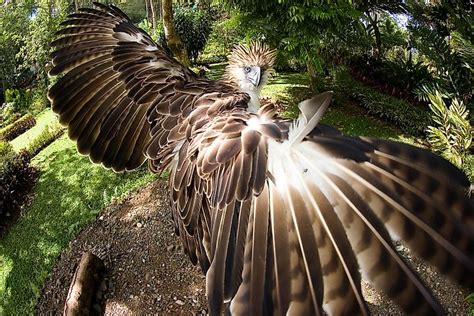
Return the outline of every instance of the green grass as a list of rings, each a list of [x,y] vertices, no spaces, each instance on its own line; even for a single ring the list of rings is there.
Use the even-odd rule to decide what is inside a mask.
[[[346,135],[357,136],[366,136],[396,140],[412,144],[414,143],[414,138],[405,134],[399,129],[394,127],[389,123],[368,115],[366,111],[352,102],[350,102],[342,95],[335,95],[333,103],[329,107],[322,119],[322,123],[336,127]],[[297,117],[299,113],[297,106],[299,102],[313,96],[309,88],[309,79],[307,75],[303,73],[285,73],[276,75],[262,91],[262,95],[282,100],[284,104],[288,105],[284,115],[291,117]]]
[[[130,191],[152,181],[156,177],[144,170],[123,174],[118,174],[91,163],[87,157],[79,156],[73,143],[63,136],[38,154],[32,162],[41,168],[40,179],[34,190],[35,198],[23,217],[14,225],[6,237],[0,241],[0,315],[26,315],[33,314],[35,305],[40,293],[43,282],[49,274],[56,259],[63,249],[85,225],[93,221],[99,212],[114,199],[121,199]]]
[[[10,142],[16,152],[20,151],[22,149],[27,148],[30,143],[37,137],[41,134],[42,131],[53,124],[57,122],[57,118],[55,114],[49,109],[48,109],[41,112],[37,118],[36,117],[37,121],[36,125]]]

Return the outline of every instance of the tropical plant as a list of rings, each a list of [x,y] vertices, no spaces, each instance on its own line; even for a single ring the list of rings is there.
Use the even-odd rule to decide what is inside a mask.
[[[245,37],[245,35],[240,26],[242,19],[241,13],[234,10],[229,14],[222,10],[216,10],[215,15],[217,15],[217,19],[213,24],[211,33],[209,35],[208,40],[204,49],[200,55],[200,60],[204,62],[222,62],[230,52],[235,45],[243,41]]]
[[[438,126],[428,126],[428,141],[434,151],[439,153],[448,160],[458,167],[462,168],[472,144],[474,130],[470,124],[468,118],[469,112],[461,100],[453,99],[449,107],[446,106],[441,94],[437,92],[436,94],[431,94],[429,98],[431,102],[430,107],[432,114],[432,119]]]
[[[436,83],[444,90],[456,97],[468,100],[472,97],[472,87],[474,83],[473,69],[474,65],[473,59],[474,51],[472,32],[465,32],[469,27],[469,21],[474,23],[472,11],[461,1],[457,2],[442,0],[433,4],[428,4],[417,1],[411,2],[411,13],[412,17],[408,25],[408,29],[411,35],[410,43],[425,59],[435,77]]]

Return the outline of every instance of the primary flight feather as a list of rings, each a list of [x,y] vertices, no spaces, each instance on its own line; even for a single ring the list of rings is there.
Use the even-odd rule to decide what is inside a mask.
[[[186,252],[194,264],[199,264],[205,274],[210,313],[215,315],[227,311],[235,315],[284,314],[369,314],[361,290],[361,278],[365,278],[388,295],[408,314],[443,314],[443,309],[417,275],[395,250],[392,239],[400,239],[416,253],[460,284],[472,288],[474,283],[474,210],[472,201],[465,196],[470,183],[461,172],[445,160],[425,150],[390,141],[358,137],[346,137],[333,128],[318,123],[331,100],[331,93],[327,92],[300,103],[301,116],[294,121],[281,118],[271,104],[260,106],[259,93],[269,76],[276,53],[263,44],[239,45],[230,56],[225,78],[219,82],[201,78],[172,58],[143,31],[132,24],[127,16],[116,7],[97,4],[95,9],[80,9],[65,21],[54,46],[52,75],[63,75],[49,91],[49,97],[61,123],[67,125],[70,138],[76,141],[79,152],[115,171],[133,170],[147,161],[153,173],[170,170],[169,186],[173,218]]]

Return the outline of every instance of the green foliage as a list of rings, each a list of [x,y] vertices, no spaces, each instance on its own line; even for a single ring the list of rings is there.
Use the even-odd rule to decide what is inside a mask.
[[[474,130],[470,124],[468,118],[469,112],[461,100],[453,99],[451,105],[447,107],[440,93],[436,93],[429,96],[431,102],[430,106],[433,120],[437,126],[428,126],[428,141],[434,151],[439,153],[445,158],[450,161],[459,168],[463,168],[470,149],[471,149]]]
[[[203,51],[200,56],[200,60],[207,63],[222,62],[230,52],[235,45],[245,40],[245,33],[241,25],[243,17],[241,13],[234,10],[229,15],[225,14],[217,18],[213,25],[209,38]]]
[[[150,35],[156,41],[160,40],[159,39],[158,36],[164,33],[163,27],[161,23],[157,23],[154,30],[152,23],[149,22],[148,19],[143,19],[139,24],[138,22],[138,27],[142,29]]]
[[[32,127],[36,124],[36,120],[31,114],[27,114],[22,117],[16,121],[5,127],[0,130],[0,139],[8,140],[12,140],[23,133],[27,130]]]
[[[27,33],[29,21],[29,16],[31,13],[33,1],[8,1],[0,6],[0,83],[4,90],[22,85],[30,79],[31,75],[27,70],[18,66],[23,63],[23,59],[19,52],[27,37]]]
[[[47,109],[35,117],[37,121],[36,125],[10,142],[16,152],[18,152],[23,149],[27,149],[30,144],[47,128],[54,125],[58,124],[58,118],[55,113],[53,113],[51,109]]]
[[[280,51],[277,60],[277,68],[282,69],[285,61],[291,60],[294,65],[304,65],[313,79],[319,73],[323,72],[326,66],[320,53],[326,46],[324,41],[326,34],[343,33],[347,28],[361,13],[348,1],[342,1],[322,2],[318,0],[302,1],[295,0],[275,1],[250,1],[244,1],[226,0],[227,5],[242,10],[242,17],[240,27],[246,30],[246,34],[253,39],[263,40]]]
[[[469,310],[469,314],[470,316],[474,316],[474,293],[471,293],[466,299],[470,306]]]
[[[19,113],[14,111],[13,106],[12,104],[6,104],[6,102],[2,108],[1,107],[0,114],[0,128],[2,128],[12,123],[20,118],[21,116]]]
[[[32,157],[36,156],[39,152],[50,144],[59,137],[64,134],[65,129],[57,122],[50,126],[46,126],[46,128],[28,145],[26,150]]]
[[[0,7],[0,90],[6,91],[7,107],[2,112],[2,120],[7,120],[9,115],[18,112],[23,114],[28,112],[39,113],[47,104],[46,91],[49,81],[47,74],[49,67],[49,55],[52,49],[49,44],[63,19],[69,6],[67,0],[28,0],[26,1],[8,1]]]
[[[7,161],[6,160],[0,170],[0,217],[8,212],[12,212],[20,207],[23,203],[33,187],[37,178],[38,170],[30,165],[30,155],[26,152],[22,152]]]
[[[195,64],[199,55],[204,49],[212,30],[212,21],[209,12],[204,11],[196,7],[178,6],[174,10],[173,22],[176,32],[182,41],[188,56]],[[164,34],[164,30],[161,24],[157,24],[157,30],[153,31],[150,23],[145,19],[139,26],[151,34],[158,34],[157,42],[167,49],[166,39]]]
[[[419,54],[425,58],[435,77],[436,86],[452,95],[466,100],[472,98],[472,87],[474,83],[473,69],[474,65],[474,48],[472,44],[472,22],[474,22],[473,14],[463,2],[455,2],[442,0],[434,5],[428,5],[416,2],[412,3],[412,19],[407,27],[411,34],[411,45],[418,50]],[[469,28],[471,31],[466,32]]]
[[[417,87],[433,80],[426,64],[425,66],[422,61],[414,62],[412,54],[410,50],[404,57],[391,61],[386,61],[383,66],[379,74],[377,74],[380,81],[391,85],[398,88],[407,90],[411,92]]]
[[[195,7],[190,8],[188,7],[177,7],[174,11],[174,17],[173,21],[177,33],[183,42],[187,52],[188,56],[196,62],[198,55],[204,48],[211,31],[211,19],[205,12]]]
[[[419,95],[419,89],[429,83],[433,82],[433,78],[427,66],[420,60],[416,62],[411,51],[399,52],[390,60],[382,59],[371,56],[366,56],[356,57],[351,60],[351,69],[356,78],[367,84],[374,86],[385,93],[401,98],[415,101],[415,97]]]
[[[0,170],[2,170],[5,165],[7,161],[11,160],[15,156],[15,152],[12,145],[9,142],[0,140]]]
[[[12,108],[12,110],[16,113],[26,113],[31,102],[32,98],[32,94],[30,90],[20,89],[7,89],[5,92],[5,101],[7,104],[11,104]]]
[[[431,121],[429,113],[424,109],[418,106],[413,105],[405,101],[385,94],[375,90],[356,81],[344,71],[337,72],[335,80],[329,88],[349,97],[360,103],[366,109],[368,113],[381,118],[397,126],[407,133],[413,136],[423,136],[427,127]]]

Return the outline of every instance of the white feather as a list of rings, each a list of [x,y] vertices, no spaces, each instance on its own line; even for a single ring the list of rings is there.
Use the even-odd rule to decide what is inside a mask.
[[[332,99],[333,93],[332,91],[327,91],[316,96],[310,99],[300,102],[298,106],[301,112],[299,117],[290,128],[289,135],[289,141],[290,145],[296,144],[300,142],[316,127],[329,105]]]

